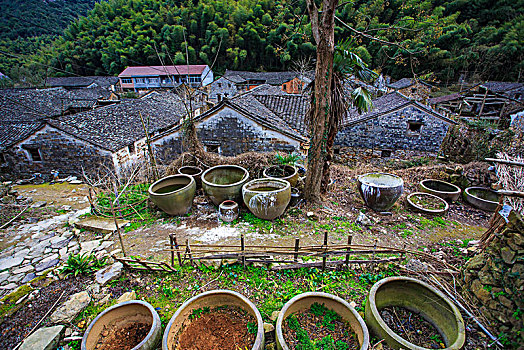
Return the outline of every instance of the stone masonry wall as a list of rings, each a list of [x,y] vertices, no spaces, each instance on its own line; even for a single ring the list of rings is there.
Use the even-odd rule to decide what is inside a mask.
[[[462,272],[466,289],[470,292],[480,307],[480,311],[491,323],[492,328],[503,343],[516,348],[524,343],[524,223],[521,216],[512,210],[508,218],[509,222],[497,233],[495,237],[483,251],[469,260]]]
[[[215,114],[202,121],[197,123],[197,131],[199,139],[205,146],[219,146],[219,154],[226,156],[234,156],[243,153],[252,151],[259,152],[282,151],[289,152],[298,151],[300,147],[300,142],[278,132],[268,129],[235,111],[229,108],[224,108]],[[183,152],[183,148],[180,139],[180,133],[176,132],[165,136],[154,141],[153,144],[157,158],[165,165],[176,159],[179,154]]]
[[[113,168],[113,163],[110,152],[98,148],[86,142],[79,140],[51,127],[47,126],[46,127],[21,143],[12,147],[6,154],[7,166],[1,168],[0,176],[5,179],[31,178],[35,173],[40,173],[45,180],[49,180],[52,178],[51,171],[55,170],[59,172],[59,177],[63,177],[69,175],[82,176],[82,167],[88,172],[96,170],[103,163],[111,169]],[[35,161],[31,160],[26,149],[28,147],[39,149],[42,161]]]
[[[343,147],[351,147],[375,149],[408,150],[415,150],[427,152],[437,152],[448,130],[449,124],[412,106],[409,106],[401,110],[351,127],[341,128],[335,141],[335,145]],[[423,123],[419,133],[409,131],[408,126],[408,121],[418,122]]]

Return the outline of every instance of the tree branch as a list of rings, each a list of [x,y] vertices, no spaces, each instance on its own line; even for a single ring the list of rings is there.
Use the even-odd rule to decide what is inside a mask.
[[[317,45],[318,45],[320,41],[319,24],[318,13],[318,9],[314,1],[315,0],[306,0],[307,8],[309,15],[311,23],[311,28],[313,36]]]
[[[350,30],[356,34],[364,37],[369,39],[373,41],[379,42],[386,45],[395,46],[409,53],[410,54],[415,54],[421,52],[421,51],[414,52],[401,45],[397,43],[387,41],[365,33],[357,30],[347,24],[335,15],[335,19],[339,21],[344,27]]]

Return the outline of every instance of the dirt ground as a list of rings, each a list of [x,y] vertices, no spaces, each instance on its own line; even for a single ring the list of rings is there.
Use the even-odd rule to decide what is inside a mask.
[[[90,205],[87,198],[88,194],[88,186],[84,184],[76,185],[65,183],[60,183],[50,184],[46,183],[39,185],[24,185],[14,186],[13,188],[19,192],[19,194],[25,197],[32,197],[33,202],[46,201],[48,205],[53,205],[58,208],[64,205],[68,205],[75,209],[81,209]]]

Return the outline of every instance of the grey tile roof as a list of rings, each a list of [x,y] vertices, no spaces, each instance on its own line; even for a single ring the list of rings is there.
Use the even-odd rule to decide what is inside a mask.
[[[310,104],[310,99],[309,95],[304,96],[298,95],[290,95],[286,94],[272,95],[267,94],[265,95],[255,95],[255,98],[281,119],[290,127],[301,135],[307,138],[308,130],[305,120],[306,114]]]
[[[455,100],[460,99],[463,97],[461,93],[455,93],[447,95],[431,98],[427,101],[431,104],[436,104]]]
[[[518,89],[522,89],[524,87],[524,83],[512,82],[511,82],[489,81],[484,83],[481,85],[485,87],[489,90],[496,93],[503,93],[508,92],[512,90]]]
[[[449,123],[456,124],[453,120],[442,115],[433,110],[429,107],[417,101],[411,99],[396,91],[380,97],[373,100],[373,107],[371,111],[361,114],[360,115],[356,108],[351,108],[341,124],[343,126],[353,126],[358,124],[393,112],[404,108],[411,105]]]
[[[244,82],[239,79],[261,81],[264,83],[272,85],[281,85],[299,76],[299,73],[290,71],[280,72],[258,72],[240,71],[236,71],[226,70],[224,77],[232,81],[237,82]]]
[[[70,107],[69,101],[71,97],[67,90],[60,88],[54,88],[50,89],[0,89],[0,121],[6,120],[11,121],[17,120],[30,121],[52,117],[62,114]]]
[[[73,76],[67,77],[51,77],[46,79],[46,86],[53,87],[61,87],[80,88],[84,88],[90,86],[91,84],[95,84],[99,87],[106,89],[115,84],[118,83],[119,79],[118,77],[106,76],[87,76],[83,77]]]
[[[392,88],[397,90],[406,88],[411,86],[414,84],[414,80],[410,78],[403,78],[401,79],[388,85],[388,87]]]
[[[89,142],[102,148],[112,151],[117,151],[132,143],[145,137],[145,135],[140,117],[140,112],[146,123],[149,135],[154,135],[170,128],[177,124],[185,113],[185,109],[181,99],[173,93],[166,92],[150,95],[146,98],[134,100],[130,100],[85,112],[63,116],[53,120],[48,120],[49,124],[78,138]]]
[[[19,121],[15,122],[0,121],[0,151],[3,151],[14,144],[23,140],[28,137],[41,128],[45,125],[44,121],[24,122]]]
[[[291,95],[283,93],[280,89],[267,86],[268,85],[262,85],[226,101],[241,111],[250,115],[256,120],[262,121],[274,129],[279,130],[299,139],[305,140],[307,137],[304,124],[304,105],[309,98],[298,95]]]

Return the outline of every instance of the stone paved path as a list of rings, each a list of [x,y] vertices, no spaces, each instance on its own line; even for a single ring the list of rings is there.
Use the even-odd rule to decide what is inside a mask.
[[[93,253],[99,257],[107,255],[113,245],[108,234],[104,238],[83,242],[79,241],[80,230],[73,228],[73,224],[82,215],[88,212],[89,208],[81,210],[74,211],[37,222],[33,224],[28,224],[3,231],[3,237],[10,237],[15,241],[22,237],[26,238],[0,252],[0,297],[9,293],[19,286],[46,272],[50,269],[58,267],[72,254]]]

